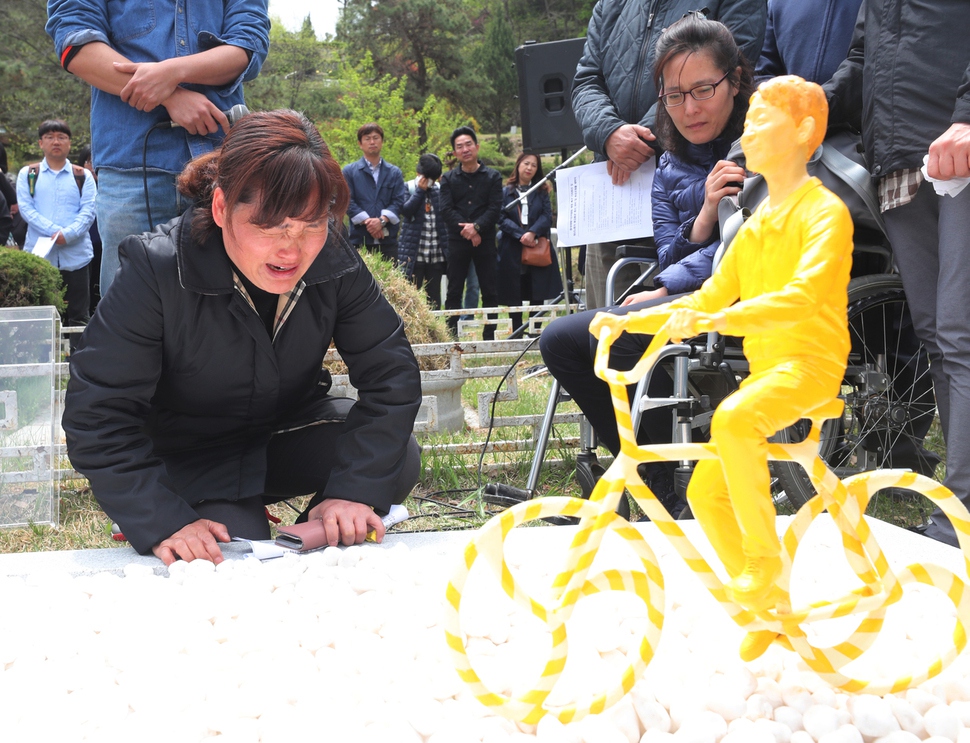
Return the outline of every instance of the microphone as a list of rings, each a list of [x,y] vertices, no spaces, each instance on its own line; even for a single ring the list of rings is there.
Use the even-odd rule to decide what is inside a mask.
[[[222,112],[228,119],[230,127],[233,125],[244,116],[250,113],[249,109],[243,104],[236,104],[231,109],[222,111]],[[171,128],[178,128],[181,126],[177,123],[171,120],[170,124]]]

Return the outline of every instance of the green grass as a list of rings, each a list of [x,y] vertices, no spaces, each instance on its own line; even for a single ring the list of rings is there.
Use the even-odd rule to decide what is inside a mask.
[[[526,486],[534,449],[533,430],[528,426],[510,427],[493,430],[491,442],[525,441],[526,451],[497,451],[483,455],[473,445],[486,439],[486,429],[477,427],[478,393],[496,391],[497,378],[468,379],[462,393],[468,426],[461,433],[424,435],[418,439],[424,448],[423,473],[412,495],[405,501],[412,518],[394,527],[394,532],[470,529],[480,526],[498,509],[483,502],[482,487],[489,482],[505,483],[522,489]],[[0,529],[0,553],[119,547],[110,537],[111,521],[102,513],[85,480],[69,481],[61,484],[60,523],[58,527],[34,525],[26,528]],[[574,474],[576,450],[561,445],[562,440],[578,437],[578,424],[562,424],[554,427],[537,491],[539,495],[582,495]],[[904,527],[923,524],[933,506],[926,498],[881,492],[871,502],[869,514]],[[518,382],[519,400],[498,402],[496,415],[503,417],[543,413],[551,380],[547,375]],[[946,456],[939,425],[935,424],[927,438],[927,448]],[[284,503],[269,507],[272,514],[291,524],[297,513]],[[531,353],[519,362],[519,374],[538,363],[538,353]],[[497,366],[500,362],[493,358],[485,360],[469,359],[469,367],[479,363]],[[464,443],[472,452],[458,453],[444,447]],[[577,411],[574,402],[559,406],[559,413]],[[306,497],[290,500],[297,509],[305,507]],[[945,474],[945,464],[941,464],[935,475],[940,481]],[[639,508],[633,503],[633,520],[641,514]]]

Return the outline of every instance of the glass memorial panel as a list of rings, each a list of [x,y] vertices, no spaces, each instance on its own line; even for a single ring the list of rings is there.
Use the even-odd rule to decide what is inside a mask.
[[[63,437],[59,420],[60,381],[59,376],[59,316],[53,307],[0,308],[0,527],[24,526],[31,524],[56,524],[58,517],[58,494],[55,471],[55,452]]]

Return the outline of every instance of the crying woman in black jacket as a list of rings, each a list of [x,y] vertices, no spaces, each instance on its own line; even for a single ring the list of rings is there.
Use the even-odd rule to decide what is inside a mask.
[[[177,558],[222,561],[218,542],[234,537],[270,538],[264,505],[293,495],[315,494],[300,519],[322,518],[330,543],[359,544],[370,530],[383,537],[381,514],[404,499],[417,480],[420,453],[411,433],[421,397],[419,372],[400,320],[357,255],[336,229],[348,204],[348,189],[338,166],[312,123],[293,111],[252,113],[234,125],[218,151],[190,162],[178,181],[181,192],[196,200],[194,208],[152,232],[127,238],[120,246],[121,268],[73,355],[63,423],[73,466],[90,480],[95,497],[139,553],[153,552],[168,565]],[[321,363],[332,339],[348,366],[359,401],[329,396],[329,377]]]

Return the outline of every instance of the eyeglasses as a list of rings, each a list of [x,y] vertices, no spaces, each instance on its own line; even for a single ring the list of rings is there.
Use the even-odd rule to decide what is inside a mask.
[[[44,135],[40,138],[45,141],[69,141],[70,137],[67,135],[62,133],[54,134],[49,133]]]
[[[724,74],[719,80],[711,84],[703,84],[685,92],[674,92],[660,95],[659,98],[667,109],[683,105],[686,100],[687,94],[699,101],[710,99],[715,95],[717,86],[729,76],[730,71]]]

